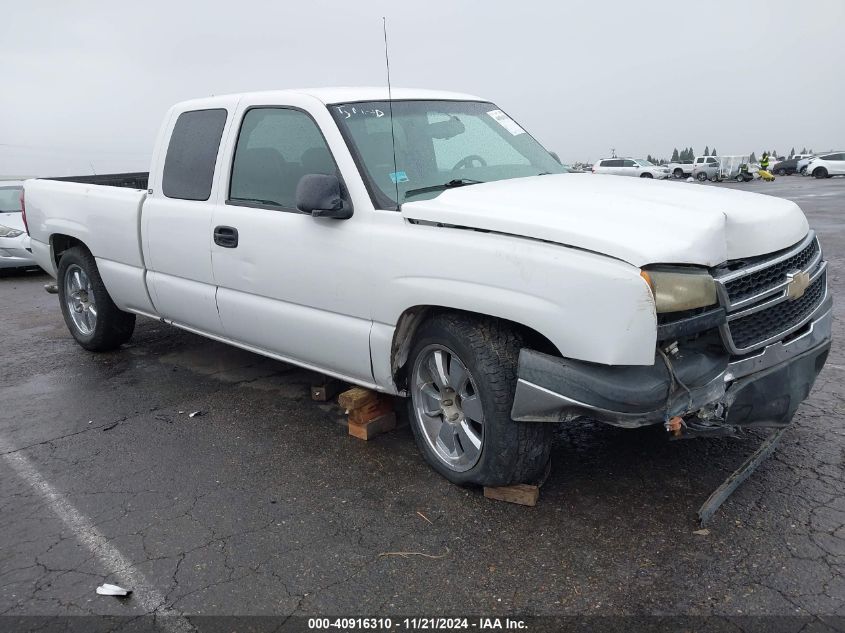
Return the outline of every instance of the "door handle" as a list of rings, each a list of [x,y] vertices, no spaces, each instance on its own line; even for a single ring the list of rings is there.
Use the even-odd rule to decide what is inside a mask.
[[[213,235],[214,243],[225,248],[236,248],[238,245],[238,232],[236,228],[225,226],[216,226]]]

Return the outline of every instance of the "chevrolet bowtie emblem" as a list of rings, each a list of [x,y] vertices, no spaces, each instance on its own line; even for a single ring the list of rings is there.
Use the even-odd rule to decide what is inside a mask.
[[[807,288],[810,284],[810,273],[805,271],[803,272],[789,273],[787,276],[788,283],[787,288],[787,298],[790,300],[795,300],[803,296]]]

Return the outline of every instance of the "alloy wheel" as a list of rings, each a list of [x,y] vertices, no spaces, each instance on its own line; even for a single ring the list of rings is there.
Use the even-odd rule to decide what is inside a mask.
[[[453,471],[462,472],[471,469],[480,459],[484,436],[484,413],[479,393],[474,378],[455,352],[442,345],[433,344],[424,348],[417,356],[412,372],[412,388],[411,392],[414,416],[426,442],[438,459]]]

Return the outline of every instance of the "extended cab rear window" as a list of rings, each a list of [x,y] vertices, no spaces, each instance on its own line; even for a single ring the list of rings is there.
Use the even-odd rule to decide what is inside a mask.
[[[192,200],[209,200],[217,155],[227,116],[226,109],[211,109],[183,112],[178,118],[171,135],[164,166],[162,188],[164,195],[169,198]]]

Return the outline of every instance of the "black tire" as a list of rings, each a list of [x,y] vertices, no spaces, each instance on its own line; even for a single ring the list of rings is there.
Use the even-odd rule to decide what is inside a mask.
[[[787,175],[787,171],[785,169],[781,168],[780,170],[779,168],[776,172],[777,175],[782,177]]]
[[[674,178],[678,179],[682,179],[684,177],[684,173],[682,169],[680,168],[676,168],[673,172],[673,174]]]
[[[413,374],[419,355],[433,345],[447,347],[458,357],[475,381],[484,413],[484,422],[480,456],[470,469],[459,472],[445,464],[430,445],[416,413],[413,397],[408,399],[410,421],[417,445],[431,467],[451,482],[460,485],[498,486],[539,481],[548,465],[554,425],[549,423],[525,423],[512,420],[511,411],[516,383],[519,352],[523,345],[521,337],[505,324],[493,319],[478,319],[459,314],[441,314],[421,325],[409,357],[409,380],[414,381]]]
[[[807,166],[805,166],[801,168],[800,173],[803,176],[805,176],[807,172]]]
[[[818,167],[813,171],[812,175],[817,179],[821,179],[829,177],[827,170],[823,167]]]
[[[697,180],[701,182],[705,182],[708,178],[706,172],[698,172],[696,176]]]
[[[652,179],[653,177],[654,176],[650,173],[646,173],[648,172],[641,174],[640,178]]]
[[[77,246],[64,252],[59,262],[57,278],[58,293],[60,304],[66,325],[80,346],[89,351],[101,352],[113,350],[129,340],[134,332],[136,316],[121,310],[114,304],[103,283],[93,256],[85,247]],[[95,325],[90,333],[82,332],[72,318],[68,304],[66,277],[69,269],[74,269],[78,267],[87,275],[94,295],[97,311]]]

